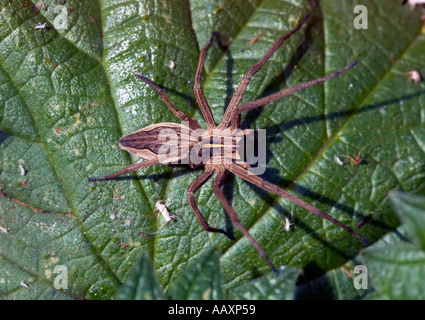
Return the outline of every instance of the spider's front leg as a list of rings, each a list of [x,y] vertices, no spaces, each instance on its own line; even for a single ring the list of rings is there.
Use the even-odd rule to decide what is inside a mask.
[[[248,70],[243,77],[234,93],[230,102],[229,103],[221,123],[220,122],[219,128],[227,128],[233,117],[237,122],[237,117],[235,117],[235,111],[239,105],[248,86],[251,80],[252,76],[258,72],[274,53],[281,45],[295,33],[299,30],[309,17],[307,14],[297,26],[276,40],[272,46],[261,59]],[[232,129],[238,129],[238,123],[233,123],[232,124]]]
[[[260,106],[265,105],[271,102],[293,94],[300,90],[305,89],[324,82],[330,79],[334,78],[358,64],[357,61],[333,73],[317,79],[304,83],[290,87],[278,92],[254,101],[247,102],[237,107],[234,111],[232,118],[232,124],[237,120],[241,113],[256,108]]]
[[[157,159],[150,159],[152,160],[148,160],[141,162],[131,164],[125,168],[119,171],[112,174],[106,176],[96,177],[88,177],[88,181],[99,181],[112,179],[127,173],[137,171],[137,170],[145,168],[155,164],[159,164],[159,160]]]
[[[248,230],[243,226],[236,213],[233,209],[231,205],[228,201],[221,189],[223,183],[226,175],[226,171],[220,170],[217,175],[214,181],[214,193],[218,199],[219,199],[226,211],[233,224],[239,229],[244,236],[246,236],[251,243],[257,250],[260,254],[265,259],[272,270],[277,273],[278,272],[276,268],[273,264],[263,248],[261,246],[250,234]]]
[[[200,108],[208,128],[215,128],[215,122],[210,108],[206,99],[201,85],[202,83],[202,74],[206,57],[208,51],[211,46],[216,34],[214,31],[209,41],[205,47],[200,52],[198,65],[195,77],[194,88],[194,93],[198,104]]]
[[[205,231],[217,233],[221,233],[227,236],[230,240],[234,240],[234,237],[224,230],[222,229],[210,227],[206,220],[198,209],[194,195],[194,192],[207,182],[212,175],[214,171],[213,169],[207,169],[191,184],[187,190],[187,195],[189,203],[197,218],[201,225]]]
[[[137,79],[138,78],[147,84],[157,92],[161,98],[169,108],[180,120],[188,122],[190,127],[194,129],[198,129],[201,128],[197,121],[188,116],[184,113],[176,108],[168,98],[164,92],[162,88],[157,85],[149,79],[140,74],[136,74]]]

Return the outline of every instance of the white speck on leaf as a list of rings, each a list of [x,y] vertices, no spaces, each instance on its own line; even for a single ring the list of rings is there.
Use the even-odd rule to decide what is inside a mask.
[[[167,222],[175,218],[175,216],[171,213],[168,210],[164,204],[163,205],[161,200],[158,200],[155,205],[157,209],[162,215],[165,221]]]
[[[345,165],[344,164],[344,163],[339,157],[335,155],[334,159],[337,164],[341,166]]]
[[[47,29],[48,26],[47,23],[43,23],[42,25],[41,23],[36,25],[35,24],[35,29],[38,30],[42,30]]]
[[[171,62],[167,65],[169,69],[170,68],[172,70],[176,67],[176,63],[173,61],[169,61]]]
[[[25,168],[21,165],[19,165],[20,171],[20,175],[23,176],[27,173],[26,172]]]
[[[422,81],[422,77],[418,70],[412,70],[407,72],[408,76],[408,81],[411,83],[420,83]]]
[[[291,219],[290,219],[287,217],[285,217],[285,228],[284,226],[285,231],[290,231],[292,226],[293,226],[293,215],[291,212]]]

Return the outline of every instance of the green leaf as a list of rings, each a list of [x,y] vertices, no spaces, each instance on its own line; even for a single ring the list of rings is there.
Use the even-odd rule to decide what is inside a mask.
[[[398,300],[402,299],[409,300],[421,300],[425,299],[425,285],[423,281],[425,274],[425,253],[418,248],[410,244],[398,244],[400,245],[364,251],[363,255],[368,269],[368,274],[377,292],[370,298],[377,299],[389,299]]]
[[[172,299],[177,300],[218,300],[223,299],[223,294],[222,281],[220,267],[220,252],[214,248],[203,253],[184,268],[175,281],[168,292]]]
[[[425,197],[397,192],[389,194],[397,213],[404,223],[394,231],[389,233],[343,266],[330,271],[318,278],[298,286],[296,290],[296,299],[336,299],[340,300],[355,299],[408,299],[409,295],[413,299],[419,299],[420,295],[416,294],[420,286],[414,284],[415,279],[420,282],[422,263],[418,262],[418,268],[413,268],[403,252],[405,248],[411,251],[413,256],[417,255],[421,260],[421,253],[413,248],[410,242],[409,235],[413,237],[419,236],[416,229],[422,225],[412,223],[412,217],[423,214],[420,209]],[[355,273],[355,266],[364,265],[371,271],[367,288],[356,288],[353,283],[359,272]],[[400,277],[408,277],[414,288],[400,288]],[[389,255],[374,254],[382,251]],[[386,257],[385,261],[380,261],[380,257]],[[388,258],[393,255],[394,259]],[[416,249],[420,249],[417,244]],[[376,288],[372,285],[376,283]]]
[[[360,274],[354,272],[357,265],[363,265],[360,263],[361,257],[358,256],[341,267],[329,271],[322,276],[297,286],[295,293],[295,299],[300,300],[343,300],[362,299],[369,293],[373,292],[373,288],[368,284],[368,288],[366,289],[361,288],[357,289],[354,286],[354,278]]]
[[[406,227],[410,237],[417,247],[425,251],[425,197],[410,194],[396,193],[390,194],[395,210],[399,217]]]
[[[115,297],[120,300],[160,300],[164,299],[164,294],[160,285],[155,276],[152,261],[148,256],[143,254],[133,268],[128,279],[126,281],[120,288]]]
[[[260,59],[278,37],[292,28],[307,13],[311,13],[307,25],[287,41],[252,79],[243,101],[253,100],[335,71],[355,61],[360,62],[356,67],[334,79],[244,114],[242,120],[243,128],[267,129],[267,171],[261,178],[283,187],[351,227],[373,243],[400,224],[387,193],[392,190],[425,194],[424,160],[425,142],[425,83],[410,83],[406,72],[413,70],[425,73],[425,38],[420,8],[412,10],[396,1],[217,0],[175,1],[66,0],[68,29],[56,27],[54,7],[65,4],[62,0],[44,0],[48,10],[33,8],[40,2],[0,0],[0,131],[0,186],[1,190],[0,231],[0,295],[5,298],[113,298],[143,253],[152,258],[157,278],[166,291],[171,290],[183,269],[195,258],[218,246],[223,254],[220,259],[223,285],[228,292],[270,271],[266,262],[230,222],[213,193],[212,180],[196,193],[197,204],[210,225],[224,228],[235,235],[236,241],[203,230],[188,204],[185,191],[202,170],[155,166],[113,181],[87,182],[87,178],[115,172],[138,160],[119,148],[118,141],[121,136],[153,123],[178,121],[154,91],[135,77],[135,73],[142,73],[160,85],[177,108],[205,125],[193,94],[193,82],[200,48],[204,47],[213,29],[220,35],[209,52],[203,78],[203,87],[215,119],[219,122],[235,88],[246,70]],[[223,189],[243,223],[267,252],[276,266],[286,265],[303,269],[304,280],[309,281],[342,265],[357,255],[364,245],[342,229],[286,201],[230,176]],[[155,209],[155,204],[160,198],[177,217],[175,224],[164,226]],[[368,8],[368,29],[354,29],[354,7],[359,3]],[[60,289],[55,288],[54,266],[66,266],[68,271],[68,287]],[[344,156],[358,156],[363,160],[357,166]],[[367,216],[371,221],[359,230],[356,226]],[[35,29],[45,23],[47,28]]]
[[[423,219],[425,215],[425,197],[416,195],[397,192],[398,193],[391,193],[390,197],[396,212],[403,223],[404,232],[415,245],[401,241],[390,241],[385,244],[377,246],[378,243],[372,247],[367,249],[362,255],[368,268],[369,277],[372,281],[375,291],[368,299],[390,299],[423,300],[425,297],[425,287],[422,280],[424,276],[425,264],[425,257],[423,237],[422,231],[423,227]]]
[[[273,271],[267,274],[246,284],[240,286],[234,289],[229,292],[229,299],[242,300],[292,300],[294,294],[295,284],[299,274],[299,269],[292,267],[281,267],[277,276]]]
[[[99,256],[74,218],[68,214],[39,212],[20,204],[13,200],[3,197],[0,201],[1,250],[0,269],[0,293],[4,299],[73,299],[81,297],[92,299],[107,298],[112,296],[116,289],[118,282],[115,276],[111,274]],[[66,287],[60,286],[64,284],[58,277],[62,275],[55,267],[64,267],[67,271]]]
[[[296,299],[333,299],[337,300],[360,299],[389,299],[394,300],[405,299],[410,300],[414,299],[419,300],[423,299],[424,286],[422,284],[423,271],[425,267],[424,252],[410,244],[400,240],[394,241],[394,234],[386,235],[386,240],[380,241],[367,249],[354,259],[345,265],[344,268],[337,268],[328,272],[324,275],[318,278],[298,286],[296,292]],[[355,288],[356,277],[360,276],[359,272],[354,272],[356,266],[365,266],[367,271],[367,288]]]

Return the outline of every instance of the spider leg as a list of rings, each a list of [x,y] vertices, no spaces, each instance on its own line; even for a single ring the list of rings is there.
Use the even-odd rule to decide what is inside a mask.
[[[236,213],[233,209],[230,203],[229,203],[221,189],[223,183],[226,175],[226,171],[218,171],[217,175],[214,181],[214,193],[220,201],[225,209],[230,218],[232,222],[251,243],[257,250],[260,254],[267,262],[272,270],[277,273],[278,272],[276,268],[273,264],[263,248],[260,245],[250,234],[248,230],[243,226]]]
[[[215,122],[210,108],[204,94],[203,90],[201,86],[202,80],[202,74],[207,53],[212,44],[213,41],[216,35],[217,34],[213,32],[211,37],[209,41],[201,51],[199,56],[199,60],[194,83],[194,93],[198,104],[205,120],[208,128],[215,128]]]
[[[199,189],[202,185],[206,183],[212,175],[214,171],[213,169],[209,169],[205,168],[207,169],[191,184],[187,190],[187,195],[189,203],[197,218],[199,222],[205,231],[217,233],[221,233],[227,236],[229,239],[234,240],[234,237],[232,236],[223,229],[215,228],[210,227],[206,220],[201,213],[198,208],[195,201],[194,192]]]
[[[109,175],[100,177],[88,177],[88,181],[96,181],[107,180],[115,178],[126,173],[132,172],[159,163],[158,159],[152,159],[145,161],[131,164],[125,168],[119,171]]]
[[[320,217],[329,221],[342,228],[353,235],[366,244],[370,242],[356,233],[350,228],[331,216],[323,212],[317,208],[306,202],[298,198],[286,191],[282,189],[275,185],[271,184],[257,176],[250,174],[249,171],[239,166],[234,164],[226,165],[225,164],[225,168],[236,175],[245,180],[267,191],[283,197],[289,200],[299,206]]]
[[[283,43],[301,28],[301,26],[305,23],[309,16],[310,15],[306,15],[303,19],[296,27],[284,35],[277,39],[273,45],[261,59],[248,70],[242,79],[237,88],[228,106],[222,121],[219,126],[219,128],[227,128],[234,115],[236,109],[242,99],[245,92],[250,82],[252,76],[259,71],[266,62]]]
[[[175,115],[180,119],[183,121],[185,121],[189,122],[189,126],[194,129],[198,129],[201,128],[197,121],[186,115],[186,114],[179,110],[173,105],[164,92],[162,88],[161,88],[150,80],[142,75],[138,74],[135,76],[147,84],[155,90],[173,113]]]
[[[232,129],[236,129],[240,128],[241,122],[241,113],[237,112],[239,113],[234,113],[234,116],[232,116],[231,121],[231,127]]]
[[[313,86],[317,84],[322,83],[332,78],[333,78],[357,65],[358,62],[355,62],[333,73],[317,79],[285,89],[283,90],[265,97],[257,100],[248,102],[238,107],[234,113],[234,118],[241,113],[258,107],[269,103],[273,101],[284,97],[292,94],[300,90]],[[232,124],[233,126],[233,119]]]

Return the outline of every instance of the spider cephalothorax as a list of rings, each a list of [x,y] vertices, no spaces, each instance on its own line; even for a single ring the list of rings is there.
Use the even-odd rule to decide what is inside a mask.
[[[196,205],[194,193],[217,171],[213,186],[215,195],[219,199],[234,225],[245,235],[267,262],[272,269],[277,270],[263,249],[242,224],[223,192],[221,188],[227,173],[230,172],[251,183],[267,191],[284,197],[312,213],[332,222],[355,236],[363,242],[369,242],[339,221],[306,202],[250,172],[249,165],[239,153],[241,146],[240,142],[246,136],[248,131],[239,129],[241,112],[247,111],[332,78],[354,66],[356,62],[334,73],[278,92],[257,100],[240,105],[243,96],[252,76],[257,72],[280,46],[304,24],[308,17],[307,15],[294,29],[279,38],[261,59],[247,71],[237,88],[227,108],[221,123],[216,125],[211,110],[205,97],[201,85],[201,77],[207,52],[216,34],[213,34],[208,44],[201,50],[195,79],[194,90],[195,96],[207,125],[205,131],[196,121],[175,108],[161,88],[142,75],[136,76],[155,89],[170,109],[184,124],[162,123],[151,125],[122,137],[119,142],[120,147],[137,156],[147,160],[142,162],[132,164],[120,171],[103,177],[91,177],[88,181],[106,180],[156,164],[187,164],[192,167],[205,166],[205,171],[187,188],[187,195],[189,203],[204,230],[211,232],[222,233],[231,239],[235,238],[223,229],[210,227]]]

